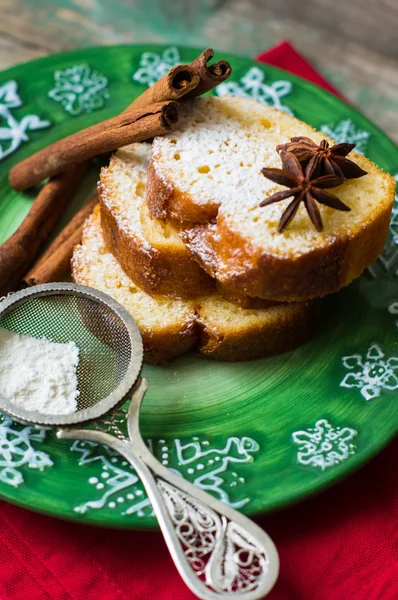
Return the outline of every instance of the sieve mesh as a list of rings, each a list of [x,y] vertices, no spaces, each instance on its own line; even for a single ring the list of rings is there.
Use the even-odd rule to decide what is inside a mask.
[[[132,322],[138,342],[133,349],[132,332],[127,323],[124,309],[108,297],[94,290],[89,293],[70,293],[72,288],[90,289],[72,284],[62,284],[67,287],[68,294],[64,289],[51,291],[47,289],[45,294],[32,294],[25,296],[19,291],[20,299],[11,304],[6,311],[0,314],[0,327],[19,333],[56,342],[74,341],[79,349],[79,363],[77,368],[78,388],[80,393],[78,397],[78,411],[88,410],[113,394],[133,368],[136,373],[129,386],[133,384],[138,375],[141,364],[142,346],[137,328],[132,318],[127,315]],[[115,398],[112,406],[124,398]],[[57,421],[63,420],[57,415]],[[115,311],[116,305],[121,310]],[[102,300],[108,298],[109,303]]]

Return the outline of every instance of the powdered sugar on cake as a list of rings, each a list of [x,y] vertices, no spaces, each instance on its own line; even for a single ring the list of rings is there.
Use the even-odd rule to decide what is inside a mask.
[[[108,190],[106,184],[106,176],[101,175],[101,181],[99,185],[102,203],[114,214],[118,224],[118,228],[128,234],[132,233],[140,238],[142,244],[150,254],[151,248],[141,234],[141,226],[139,222],[140,216],[136,209],[136,204],[132,200],[140,194],[145,195],[145,188],[141,189],[142,182],[146,180],[146,176],[151,150],[151,144],[140,143],[122,148],[111,158],[110,166],[104,171],[110,172],[113,168],[118,170],[118,177],[113,179],[113,185],[117,185],[117,191],[119,200],[119,204],[114,202],[112,195]],[[132,202],[124,202],[123,198],[130,198]]]

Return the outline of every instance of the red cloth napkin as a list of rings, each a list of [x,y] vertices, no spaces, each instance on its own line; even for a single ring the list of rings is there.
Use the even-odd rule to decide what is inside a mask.
[[[391,445],[363,469],[335,487],[297,506],[258,519],[259,524],[270,533],[279,550],[281,563],[280,578],[269,596],[269,600],[392,600],[397,598],[398,571],[396,558],[398,549],[398,481],[396,474],[398,442]],[[181,580],[169,557],[159,532],[114,531],[69,523],[46,517],[0,502],[0,600],[190,600],[195,598]],[[288,43],[284,42],[257,58],[302,76],[338,94]]]

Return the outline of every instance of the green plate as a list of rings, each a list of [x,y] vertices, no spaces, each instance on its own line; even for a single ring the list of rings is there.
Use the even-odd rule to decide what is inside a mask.
[[[398,364],[398,204],[397,200],[385,254],[363,277],[338,294],[320,300],[319,331],[312,342],[280,357],[235,364],[210,362],[189,354],[166,367],[145,366],[144,373],[150,383],[142,414],[142,432],[151,449],[163,463],[222,500],[250,514],[278,508],[320,490],[357,468],[382,448],[391,439],[397,428]],[[11,191],[6,178],[11,165],[51,142],[118,113],[174,64],[192,60],[199,52],[194,49],[159,46],[121,46],[81,50],[53,56],[13,68],[0,74],[0,242],[9,236],[27,213],[33,196]],[[0,496],[8,501],[56,516],[109,526],[128,527],[152,527],[155,523],[149,501],[134,471],[124,460],[104,447],[85,442],[59,442],[50,430],[19,425],[3,417],[0,421]],[[398,152],[396,146],[375,126],[353,108],[328,93],[286,72],[242,58],[227,55],[233,66],[232,79],[218,88],[217,93],[252,97],[286,111],[331,135],[337,141],[355,142],[359,150],[391,174],[398,175]],[[72,212],[94,186],[96,175],[94,170],[68,212]]]

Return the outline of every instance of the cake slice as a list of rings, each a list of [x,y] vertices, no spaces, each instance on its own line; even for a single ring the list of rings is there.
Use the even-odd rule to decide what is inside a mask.
[[[181,107],[180,120],[171,133],[155,139],[148,173],[147,202],[151,216],[167,222],[171,219],[180,221],[180,235],[191,252],[210,275],[236,294],[282,301],[300,301],[335,292],[359,276],[381,253],[386,240],[395,191],[395,180],[361,155],[352,151],[350,158],[369,174],[357,179],[350,179],[332,190],[349,208],[351,212],[342,212],[318,204],[324,227],[323,232],[316,231],[303,205],[299,207],[294,219],[283,233],[278,233],[278,224],[291,199],[263,207],[259,206],[264,199],[285,188],[265,178],[261,172],[263,168],[281,168],[281,162],[276,147],[286,143],[293,137],[306,136],[318,144],[327,137],[295,118],[249,99],[207,97],[186,103]]]
[[[147,170],[151,153],[151,144],[137,143],[120,149],[111,156],[109,166],[101,170],[98,192],[101,209],[101,223],[105,242],[127,275],[143,290],[150,295],[161,294],[171,298],[190,299],[206,294],[215,289],[215,282],[201,267],[191,254],[179,236],[176,223],[151,218],[145,200],[145,193],[147,178]],[[276,302],[250,297],[232,291],[218,282],[217,287],[219,293],[228,300],[245,308],[266,308]]]
[[[215,359],[229,361],[239,361],[274,355],[294,348],[307,341],[315,332],[316,311],[313,303],[284,304],[266,309],[244,309],[227,301],[215,292],[190,300],[173,300],[162,295],[149,296],[128,278],[113,255],[106,246],[102,232],[98,205],[85,224],[82,244],[75,248],[71,264],[74,281],[103,291],[122,304],[134,316],[143,338],[145,361],[153,363],[164,363],[196,346],[200,354]]]

